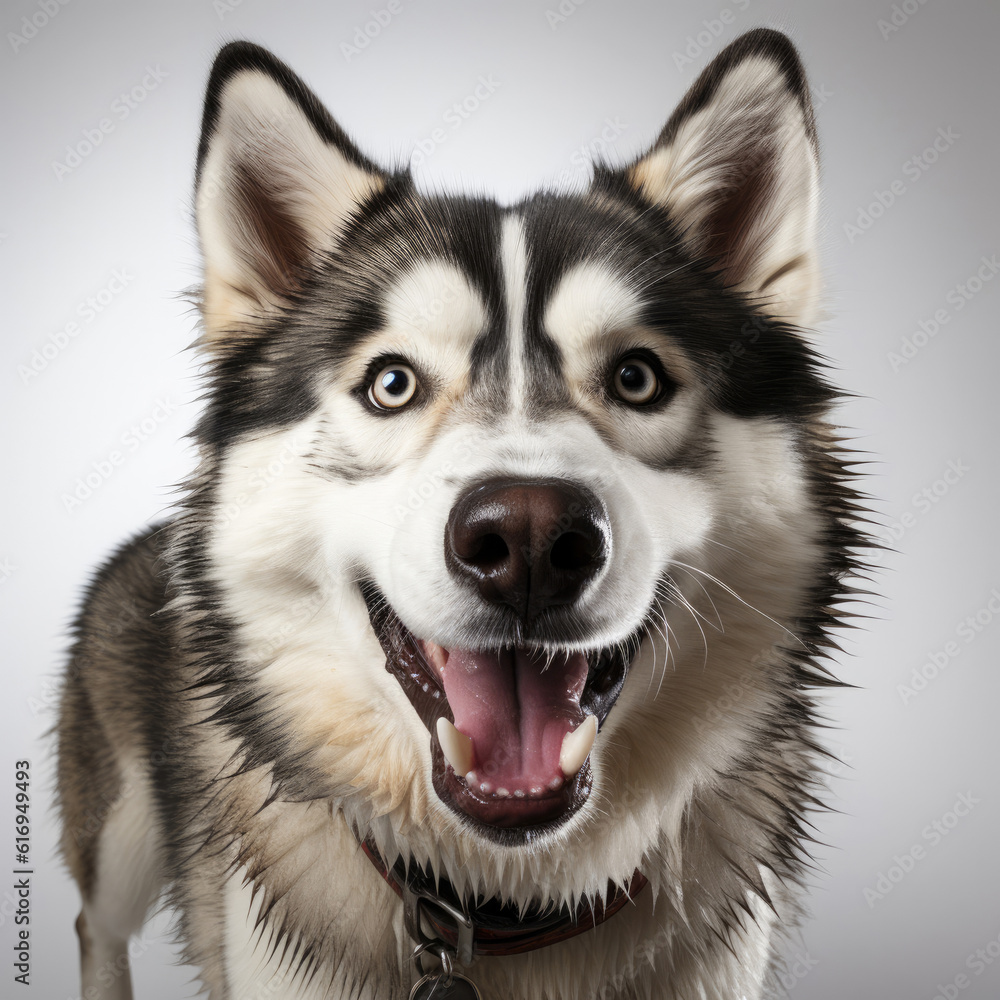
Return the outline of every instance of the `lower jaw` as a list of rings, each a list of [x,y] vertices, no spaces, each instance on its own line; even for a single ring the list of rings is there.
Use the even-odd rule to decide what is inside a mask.
[[[433,788],[441,801],[485,838],[501,846],[523,846],[559,828],[586,803],[592,788],[593,776],[589,761],[557,790],[528,798],[499,798],[494,795],[480,795],[455,773],[445,760],[437,740],[431,739]]]

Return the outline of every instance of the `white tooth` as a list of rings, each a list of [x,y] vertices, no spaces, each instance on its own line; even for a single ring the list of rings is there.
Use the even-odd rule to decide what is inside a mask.
[[[563,741],[560,754],[560,766],[563,773],[567,778],[572,777],[580,770],[592,749],[596,738],[598,726],[596,717],[592,715],[586,718],[575,731],[567,733]]]
[[[425,639],[422,643],[424,653],[433,671],[436,673],[439,680],[443,678],[445,665],[448,659],[448,651],[443,647],[438,644]]]
[[[473,744],[471,738],[460,733],[448,719],[442,716],[437,721],[437,733],[442,750],[446,760],[452,767],[456,774],[464,775],[471,770],[473,754],[472,750]]]

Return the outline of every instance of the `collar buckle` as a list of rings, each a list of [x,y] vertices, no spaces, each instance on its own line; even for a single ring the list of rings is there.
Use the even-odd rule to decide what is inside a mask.
[[[464,967],[471,966],[474,956],[474,924],[466,912],[427,890],[405,882],[401,887],[404,907],[404,920],[406,928],[412,939],[418,942],[418,951],[432,951],[439,954],[443,961],[442,952],[452,953],[459,964]],[[438,933],[438,928],[454,929],[455,944]]]

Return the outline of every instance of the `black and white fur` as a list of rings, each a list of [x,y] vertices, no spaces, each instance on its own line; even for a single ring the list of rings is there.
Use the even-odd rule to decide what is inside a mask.
[[[765,996],[783,925],[793,921],[818,773],[811,689],[833,682],[819,665],[857,547],[856,501],[827,411],[834,397],[802,332],[817,320],[817,146],[807,85],[794,47],[780,33],[756,29],[729,46],[698,79],[648,153],[624,169],[601,166],[584,194],[539,194],[509,208],[484,199],[419,194],[407,172],[386,173],[360,153],[300,80],[266,51],[242,42],[224,48],[210,76],[198,162],[197,221],[204,257],[203,348],[212,370],[198,437],[201,461],[170,523],[125,545],[95,578],[80,617],[58,725],[64,853],[83,894],[80,933],[85,996],[130,998],[128,976],[101,977],[163,893],[176,908],[186,952],[213,1000],[405,997],[416,974],[399,902],[358,849],[356,833],[371,834],[385,858],[413,858],[466,892],[522,903],[592,900],[639,868],[652,884],[633,904],[589,934],[522,956],[478,960],[470,973],[485,998],[757,998]],[[441,803],[430,783],[431,739],[386,665],[358,584],[371,579],[411,632],[446,645],[508,642],[479,599],[447,574],[440,546],[445,520],[462,489],[496,474],[582,481],[606,506],[615,544],[601,575],[580,597],[562,633],[537,637],[546,648],[605,648],[644,628],[644,643],[591,754],[595,786],[586,804],[557,830],[517,845],[485,839]],[[604,378],[615,358],[634,348],[656,355],[677,386],[668,404],[646,411],[609,399]],[[399,413],[372,412],[362,396],[374,362],[403,357],[421,374],[422,404]]]

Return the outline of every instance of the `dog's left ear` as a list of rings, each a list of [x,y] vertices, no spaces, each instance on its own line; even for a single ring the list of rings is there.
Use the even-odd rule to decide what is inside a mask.
[[[269,51],[245,41],[226,45],[215,59],[208,85],[198,157],[195,211],[205,267],[202,309],[206,341],[211,348],[232,334],[250,334],[293,297],[315,257],[334,246],[354,211],[385,186],[387,176],[363,156],[304,83]]]
[[[785,35],[769,29],[755,29],[728,45],[701,74],[662,131],[652,150],[624,172],[629,183],[646,199],[665,208],[680,229],[687,246],[697,257],[710,260],[728,285],[752,297],[767,314],[807,327],[817,318],[820,295],[817,244],[818,161],[813,112],[803,68],[793,45]]]

